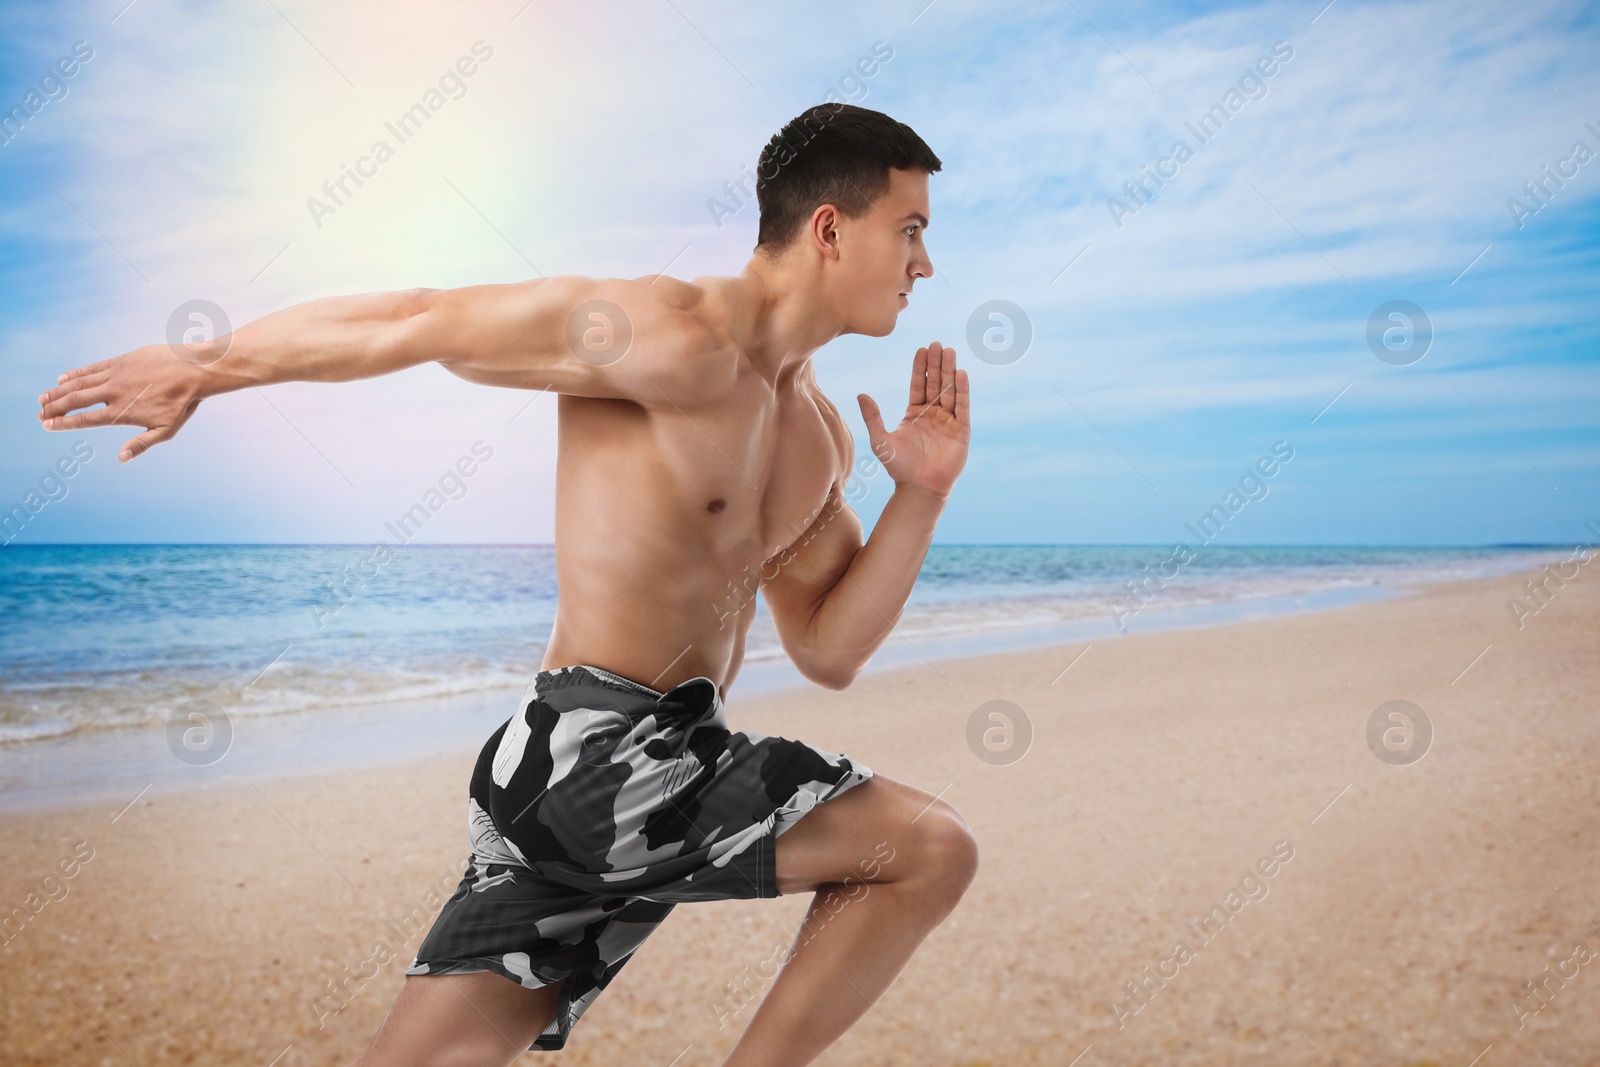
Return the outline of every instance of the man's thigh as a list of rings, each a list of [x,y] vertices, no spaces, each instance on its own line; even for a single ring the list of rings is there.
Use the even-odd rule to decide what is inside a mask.
[[[927,792],[879,773],[834,798],[818,804],[775,840],[776,885],[781,895],[815,890],[824,885],[851,882],[890,882],[907,880],[944,843],[970,834],[964,820],[952,805]]]
[[[428,1067],[509,1064],[523,1054],[554,1018],[563,982],[531,990],[492,972],[406,977],[396,1001],[368,1049],[356,1063],[362,1067]]]

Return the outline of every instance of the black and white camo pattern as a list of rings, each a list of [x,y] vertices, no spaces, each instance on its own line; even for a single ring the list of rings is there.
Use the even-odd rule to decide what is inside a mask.
[[[776,897],[774,840],[815,806],[872,777],[873,770],[840,755],[783,737],[729,731],[721,698],[709,677],[694,678],[664,693],[590,665],[542,670],[529,686],[520,711],[490,737],[481,752],[469,788],[469,863],[464,877],[420,947],[407,976],[493,971],[533,989],[568,978],[554,1019],[529,1049],[561,1050],[577,1021],[677,902]]]

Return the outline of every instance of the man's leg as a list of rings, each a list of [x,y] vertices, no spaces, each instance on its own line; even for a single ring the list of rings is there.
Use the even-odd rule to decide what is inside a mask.
[[[890,985],[927,934],[949,914],[975,875],[979,851],[965,821],[951,805],[925,792],[879,774],[811,810],[776,840],[776,883],[781,894],[817,890],[789,957],[726,1062],[726,1067],[799,1067],[812,1061],[858,1019]]]
[[[562,982],[531,991],[494,972],[480,972],[464,974],[409,976],[368,1049],[349,1067],[505,1067],[528,1048],[554,1017]]]

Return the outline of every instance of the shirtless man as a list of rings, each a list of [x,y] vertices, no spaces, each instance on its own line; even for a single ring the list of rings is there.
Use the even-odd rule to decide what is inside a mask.
[[[808,1064],[868,1010],[976,875],[977,848],[967,823],[946,800],[799,741],[728,730],[721,703],[739,668],[759,586],[786,652],[807,679],[833,690],[849,686],[898,621],[969,446],[968,375],[938,342],[915,352],[906,416],[890,433],[871,397],[857,396],[873,449],[896,486],[868,542],[842,494],[855,456],[851,432],[815,383],[811,354],[840,334],[889,335],[915,281],[933,272],[923,241],[936,156],[911,129],[880,113],[843,104],[812,107],[776,135],[761,155],[759,244],[739,276],[600,280],[581,277],[321,298],[268,315],[233,332],[221,358],[154,345],[66,373],[41,400],[40,418],[51,431],[124,424],[146,428],[120,451],[124,463],[172,437],[210,395],[286,381],[351,381],[433,362],[474,383],[559,393],[556,537],[560,603],[541,669],[519,711],[485,744],[472,782],[468,873],[429,934],[361,1065],[507,1064],[528,1049],[561,1049],[574,1022],[676,902],[814,892],[807,920],[726,1064]]]

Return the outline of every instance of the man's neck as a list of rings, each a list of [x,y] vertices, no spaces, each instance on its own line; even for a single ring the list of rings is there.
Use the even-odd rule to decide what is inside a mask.
[[[773,259],[760,252],[754,254],[736,280],[746,297],[744,319],[747,355],[771,381],[790,376],[799,370],[816,350],[846,331],[842,323],[825,312],[820,273],[792,258]]]

